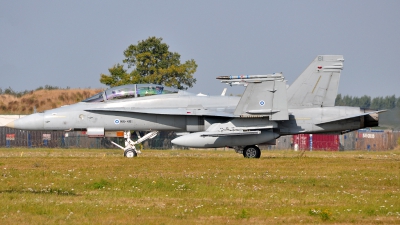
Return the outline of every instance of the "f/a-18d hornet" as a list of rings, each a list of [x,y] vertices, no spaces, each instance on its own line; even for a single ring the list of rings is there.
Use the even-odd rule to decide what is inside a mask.
[[[30,115],[9,123],[7,127],[29,130],[52,130],[85,131],[89,137],[110,137],[123,136],[125,140],[125,146],[114,144],[124,150],[124,157],[135,157],[140,151],[135,148],[135,144],[156,136],[158,131],[174,131],[188,133],[171,140],[174,145],[196,148],[206,148],[229,147],[248,158],[260,158],[261,152],[257,145],[266,144],[273,145],[280,136],[304,133],[343,133],[362,128],[378,126],[378,113],[383,111],[366,112],[357,107],[335,107],[334,105],[344,61],[343,55],[321,55],[316,57],[301,75],[288,88],[282,73],[258,75],[224,76],[217,77],[221,82],[233,85],[245,85],[246,89],[241,97],[231,96],[210,96],[198,95],[154,84],[133,84],[110,88],[87,99],[78,103]],[[131,140],[130,130],[151,132],[135,141]]]

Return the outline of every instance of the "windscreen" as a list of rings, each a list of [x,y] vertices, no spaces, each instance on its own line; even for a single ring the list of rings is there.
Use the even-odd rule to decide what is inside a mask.
[[[178,93],[178,90],[173,88],[162,86],[164,85],[148,84],[133,84],[129,85],[125,85],[111,88],[103,92],[97,94],[87,99],[83,100],[83,102],[101,102],[105,100],[103,99],[109,100],[122,99],[142,97],[155,95],[168,94]]]
[[[104,101],[103,94],[105,92],[101,92],[84,100],[81,102],[100,102]]]

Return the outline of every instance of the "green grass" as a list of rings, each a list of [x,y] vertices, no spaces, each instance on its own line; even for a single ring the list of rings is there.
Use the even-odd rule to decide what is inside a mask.
[[[227,224],[272,224],[296,223],[392,224],[400,224],[400,151],[370,152],[359,151],[349,152],[306,152],[305,156],[300,157],[299,153],[291,151],[263,151],[261,159],[246,159],[233,151],[197,150],[166,151],[146,150],[137,158],[127,159],[122,157],[122,151],[116,150],[0,149],[0,167],[1,171],[0,194],[0,210],[1,224]]]

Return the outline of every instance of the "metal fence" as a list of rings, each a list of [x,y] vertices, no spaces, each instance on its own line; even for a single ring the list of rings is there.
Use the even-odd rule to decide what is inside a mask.
[[[0,147],[14,147],[43,148],[47,147],[52,148],[110,148],[111,144],[109,140],[101,138],[89,138],[85,135],[80,132],[49,131],[29,131],[16,129],[5,127],[0,127]]]
[[[4,127],[0,127],[0,147],[14,147],[41,148],[45,147],[54,148],[91,148],[95,149],[108,148],[116,148],[108,138],[89,138],[85,133],[81,132],[51,131],[28,131]],[[400,142],[400,131],[382,130],[373,130],[365,129],[344,134],[339,136],[340,146],[340,150],[369,150],[373,151],[395,149]],[[175,132],[160,132],[156,137],[143,143],[143,149],[176,149],[182,147],[173,146],[170,141],[176,137]],[[261,145],[260,148],[264,150],[293,149],[294,145],[293,136],[289,135],[278,138],[275,145]],[[124,145],[124,138],[112,138],[111,140],[121,145]],[[133,133],[133,139],[138,138]]]
[[[73,132],[59,131],[29,131],[16,129],[5,127],[0,127],[0,147],[16,147],[39,148],[91,148],[95,149],[108,148],[116,148],[111,142],[111,140],[123,146],[124,142],[124,138],[90,138],[83,132],[77,131]],[[171,149],[172,147],[171,140],[175,138],[176,136],[174,132],[161,132],[156,137],[143,143],[143,148],[162,149]],[[133,135],[133,139],[137,138],[135,133]]]

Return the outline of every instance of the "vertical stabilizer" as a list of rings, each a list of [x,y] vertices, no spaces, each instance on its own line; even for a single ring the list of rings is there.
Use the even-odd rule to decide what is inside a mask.
[[[321,107],[325,107],[334,106],[337,94],[341,71],[343,68],[343,64],[344,60],[342,55],[321,55],[316,57],[306,69],[287,90],[288,104],[288,108],[298,108]]]

